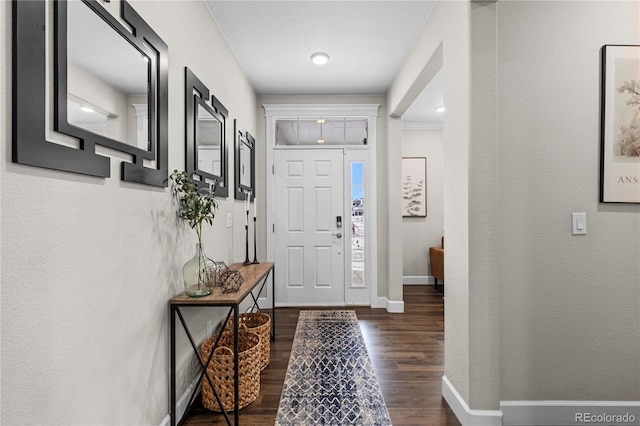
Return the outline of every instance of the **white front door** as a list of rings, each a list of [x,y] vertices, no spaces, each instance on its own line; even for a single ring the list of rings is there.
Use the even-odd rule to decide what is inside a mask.
[[[275,262],[280,271],[276,285],[276,306],[333,306],[345,304],[344,272],[344,228],[339,224],[344,223],[343,164],[343,149],[276,149],[274,153],[274,222]]]

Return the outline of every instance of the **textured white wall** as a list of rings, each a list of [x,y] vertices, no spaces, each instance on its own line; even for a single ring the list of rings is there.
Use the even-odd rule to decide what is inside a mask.
[[[469,321],[469,406],[475,409],[497,410],[500,398],[499,377],[499,291],[500,287],[499,276],[498,236],[499,232],[498,213],[498,166],[499,158],[497,138],[497,114],[498,110],[496,82],[498,77],[496,72],[497,54],[497,8],[500,4],[493,1],[475,2],[471,3],[471,41],[470,45],[471,59],[471,88],[469,100],[470,120],[468,177],[469,183],[469,208],[468,212],[469,240],[469,268],[468,299]]]
[[[431,276],[429,257],[429,247],[439,247],[444,227],[443,193],[444,157],[443,130],[405,130],[402,135],[402,157],[426,157],[426,173],[427,217],[403,217],[402,231],[403,237],[403,276]]]
[[[566,2],[499,2],[499,123],[501,335],[501,395],[503,400],[640,400],[640,205],[598,204],[599,167],[600,71],[600,49],[603,44],[640,44],[640,3],[604,1]],[[571,236],[570,212],[587,212],[588,232],[587,236]]]
[[[387,144],[383,159],[386,164],[387,175],[386,180],[381,182],[382,192],[386,193],[386,202],[384,216],[386,220],[383,235],[386,234],[386,256],[388,260],[387,269],[387,275],[381,277],[388,282],[388,298],[393,301],[403,300],[403,286],[402,267],[403,251],[401,229],[402,231],[402,188],[401,159],[402,123],[401,118],[392,116],[388,120],[388,140],[398,142]]]
[[[11,163],[11,2],[0,2],[1,41],[0,89],[2,93],[0,108],[1,262],[1,424],[119,424],[160,424],[169,412],[169,356],[168,299],[182,290],[181,266],[194,253],[195,233],[177,221],[169,189],[159,189],[119,181],[119,161],[112,161],[111,179],[102,179],[20,165]],[[184,66],[189,66],[231,112],[227,136],[230,146],[229,162],[233,164],[233,119],[237,117],[245,128],[255,133],[256,117],[255,96],[202,1],[158,2],[135,1],[132,5],[169,46],[169,169],[184,169]],[[223,201],[213,226],[206,229],[204,239],[209,257],[235,262],[243,258],[242,204],[230,198]],[[220,310],[191,309],[186,317],[193,322],[196,338],[204,338],[207,319],[221,316]],[[184,367],[179,378],[180,392],[194,377],[187,367],[194,362],[185,338],[180,336],[178,360]],[[234,214],[234,229],[224,228],[226,212]],[[117,1],[107,7],[117,10]]]

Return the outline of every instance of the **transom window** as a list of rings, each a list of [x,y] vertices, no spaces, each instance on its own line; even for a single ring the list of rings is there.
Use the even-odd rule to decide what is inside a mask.
[[[366,145],[368,134],[368,119],[364,117],[320,117],[314,119],[310,118],[276,119],[276,145],[304,145],[308,146],[321,145],[348,145],[352,146],[357,145]]]

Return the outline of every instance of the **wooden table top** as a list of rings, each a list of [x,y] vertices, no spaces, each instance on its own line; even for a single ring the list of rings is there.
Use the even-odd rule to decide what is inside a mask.
[[[236,305],[240,303],[274,267],[274,262],[263,262],[258,264],[253,264],[245,266],[241,263],[232,264],[229,269],[240,272],[244,279],[243,283],[237,292],[223,293],[221,287],[216,287],[210,295],[202,297],[190,297],[184,292],[174,297],[170,301],[170,305],[191,305],[214,306],[225,306]]]

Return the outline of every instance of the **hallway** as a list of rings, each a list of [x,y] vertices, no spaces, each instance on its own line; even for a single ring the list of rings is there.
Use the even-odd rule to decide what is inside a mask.
[[[456,425],[460,424],[441,396],[442,378],[444,371],[444,327],[442,295],[431,286],[404,286],[405,314],[391,314],[382,309],[373,309],[366,307],[355,308],[378,380],[394,425]],[[276,342],[271,345],[271,363],[262,373],[260,394],[257,400],[241,412],[240,423],[255,425],[273,425],[277,410],[298,316],[299,308],[279,308],[277,314]],[[224,424],[224,416],[204,410],[198,402],[183,425]]]

